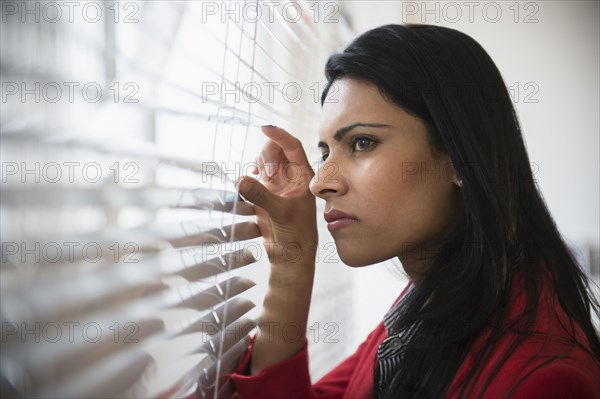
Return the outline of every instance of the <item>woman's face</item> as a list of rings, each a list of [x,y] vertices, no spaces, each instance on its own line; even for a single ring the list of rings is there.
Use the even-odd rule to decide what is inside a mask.
[[[408,274],[422,270],[424,259],[433,254],[443,235],[461,215],[462,198],[454,169],[447,154],[434,154],[429,146],[425,124],[382,97],[377,88],[369,83],[348,79],[336,80],[337,91],[331,91],[323,107],[319,146],[324,160],[311,183],[311,192],[326,201],[325,217],[342,261],[351,266],[362,266],[372,264],[398,256]]]

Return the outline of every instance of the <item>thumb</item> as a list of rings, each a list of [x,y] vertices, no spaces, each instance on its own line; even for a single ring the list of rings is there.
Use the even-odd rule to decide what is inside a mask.
[[[242,176],[239,181],[238,186],[239,192],[245,199],[266,210],[272,216],[278,209],[278,197],[272,193],[262,184],[254,178],[247,176]]]

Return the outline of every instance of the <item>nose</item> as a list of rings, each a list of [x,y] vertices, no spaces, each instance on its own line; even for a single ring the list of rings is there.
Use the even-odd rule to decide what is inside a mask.
[[[341,171],[339,164],[328,160],[319,167],[311,181],[309,187],[312,194],[320,198],[325,199],[329,198],[329,197],[342,195],[346,193],[348,189],[347,183]]]

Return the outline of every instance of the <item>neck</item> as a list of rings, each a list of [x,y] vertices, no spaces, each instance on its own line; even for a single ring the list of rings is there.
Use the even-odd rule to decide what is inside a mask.
[[[413,248],[398,255],[398,258],[402,264],[405,272],[411,281],[416,285],[422,280],[433,263],[438,254],[440,248],[442,244],[440,241],[436,243],[430,243]]]

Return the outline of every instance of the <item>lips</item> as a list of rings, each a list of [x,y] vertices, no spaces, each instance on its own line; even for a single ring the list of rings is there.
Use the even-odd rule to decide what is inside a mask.
[[[338,210],[332,209],[324,214],[324,217],[327,223],[328,230],[331,232],[348,226],[358,222],[358,219],[352,216]]]

